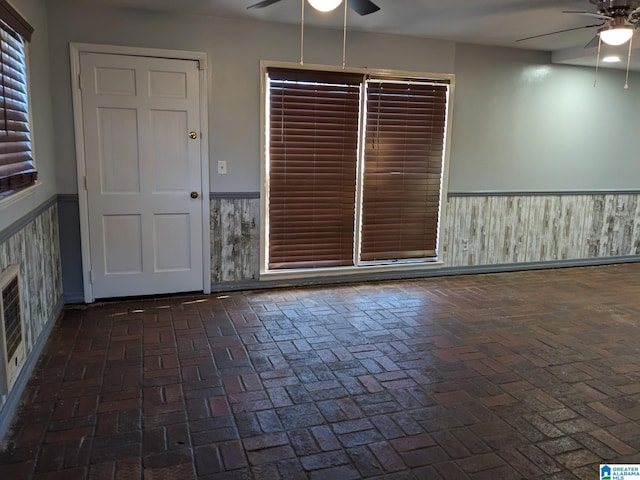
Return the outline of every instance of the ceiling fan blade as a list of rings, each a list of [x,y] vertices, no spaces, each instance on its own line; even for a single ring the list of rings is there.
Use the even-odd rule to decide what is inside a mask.
[[[595,27],[598,27],[604,25],[604,23],[599,23],[601,24],[596,24],[583,26],[551,32],[543,34],[528,37],[515,40],[517,42],[524,41],[556,34],[572,31]]]
[[[349,7],[357,13],[362,16],[371,14],[381,9],[370,0],[349,0]]]
[[[248,6],[247,9],[257,9],[267,7],[280,1],[282,0],[263,0],[255,4]]]
[[[596,13],[581,11],[564,11],[561,13],[566,13],[579,15],[586,16],[603,20],[613,20],[613,17]]]
[[[586,44],[584,48],[587,49],[592,48],[597,46],[599,42],[599,36],[600,35],[596,34],[589,43]]]

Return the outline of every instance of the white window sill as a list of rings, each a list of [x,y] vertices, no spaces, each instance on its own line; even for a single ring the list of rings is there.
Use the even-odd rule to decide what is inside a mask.
[[[19,190],[14,193],[5,192],[2,194],[0,194],[0,210],[8,207],[14,204],[20,200],[29,196],[33,194],[43,183],[37,181],[35,184],[25,188]]]
[[[260,280],[274,280],[301,279],[319,277],[330,277],[389,272],[407,272],[424,271],[442,268],[444,265],[442,261],[437,260],[427,261],[397,264],[382,264],[342,267],[321,268],[307,269],[298,269],[262,271],[260,274]]]

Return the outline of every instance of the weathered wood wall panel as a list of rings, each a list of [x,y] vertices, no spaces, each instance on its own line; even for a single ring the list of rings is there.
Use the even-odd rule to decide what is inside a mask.
[[[526,234],[529,222],[528,214],[531,204],[531,197],[497,197],[490,197],[489,208],[491,214],[488,221],[490,226],[489,233],[489,247],[487,261],[497,257],[504,258],[507,263],[516,263],[525,261],[526,249]]]
[[[640,217],[638,195],[599,195],[594,200],[595,204],[592,222],[588,226],[588,257],[602,257],[622,255],[635,255],[639,253],[638,249],[640,229]]]
[[[586,235],[585,226],[588,214],[593,209],[592,196],[560,196],[560,201],[561,211],[558,223],[556,255],[556,259],[561,260],[566,260],[572,258],[585,258],[587,255],[587,250],[585,242]]]
[[[25,343],[28,356],[31,353],[43,330],[58,306],[62,296],[62,280],[59,241],[57,204],[53,204],[5,241],[0,244],[0,272],[11,264],[18,264],[20,268],[20,286],[22,294],[22,307]],[[0,413],[4,406],[8,395],[0,395]]]
[[[446,251],[449,259],[461,261],[466,265],[478,265],[485,264],[487,260],[489,219],[490,197],[459,197],[448,203],[445,219],[448,225],[447,232],[443,234],[441,238],[446,243],[441,243],[441,250]]]
[[[212,199],[210,203],[211,217],[211,284],[222,282],[239,282],[259,279],[260,235],[259,219],[260,211],[260,200],[255,198],[225,198],[221,199]]]
[[[452,196],[443,204],[440,240],[440,257],[446,267],[461,267],[491,265],[508,265],[534,262],[557,261],[632,255],[640,255],[640,194],[603,194],[589,194]],[[243,282],[259,279],[260,251],[260,200],[256,198],[223,198],[211,200],[211,220],[212,284],[223,282]]]
[[[630,221],[633,225],[633,227],[629,227],[628,232],[629,237],[628,237],[623,240],[623,244],[628,250],[630,255],[635,255],[640,254],[640,196],[631,196],[636,204],[635,210],[632,214],[630,213]],[[633,216],[633,220],[631,220],[631,215]]]
[[[580,195],[464,196],[451,197],[444,208],[445,217],[441,248],[445,265],[453,267],[481,265],[491,265],[636,255],[640,253],[640,196],[636,194],[586,194]]]
[[[526,254],[523,261],[527,262],[565,260],[572,258],[584,258],[584,234],[585,210],[588,206],[588,198],[577,196],[561,196],[531,197],[531,206],[529,213]]]

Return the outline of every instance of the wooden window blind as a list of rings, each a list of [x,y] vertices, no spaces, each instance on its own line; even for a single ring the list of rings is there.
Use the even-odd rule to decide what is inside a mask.
[[[362,76],[342,73],[270,68],[268,72],[269,80],[269,176],[268,265],[270,269],[314,268],[354,265],[354,224],[358,143],[359,107]]]
[[[367,110],[364,157],[361,246],[360,261],[392,261],[402,259],[436,257],[439,215],[441,182],[445,137],[448,85],[405,81],[367,80]]]
[[[0,138],[0,193],[19,189],[35,183],[37,175],[34,165],[32,153],[29,120],[27,79],[24,41],[31,38],[32,28],[6,1],[0,0]]]

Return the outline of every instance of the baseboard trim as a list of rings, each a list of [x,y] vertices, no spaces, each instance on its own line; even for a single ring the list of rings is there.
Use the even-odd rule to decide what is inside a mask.
[[[236,282],[228,282],[212,283],[211,288],[212,294],[244,290],[255,290],[275,288],[353,283],[372,281],[397,280],[426,278],[448,276],[499,273],[533,270],[612,265],[626,263],[640,263],[640,255],[624,256],[532,262],[506,264],[453,267],[445,267],[436,269],[417,271],[403,271],[355,274],[342,276],[278,280],[251,280]]]
[[[83,292],[64,292],[64,301],[66,305],[85,303],[84,300],[84,296]]]
[[[26,362],[14,384],[0,415],[0,445],[2,445],[19,406],[24,391],[49,337],[54,326],[61,315],[64,307],[64,298],[61,296],[58,300],[50,317],[43,329],[34,347],[28,356]]]
[[[492,265],[467,266],[463,267],[444,267],[439,273],[450,276],[458,275],[511,272],[518,271],[535,270],[578,267],[600,266],[611,265],[626,263],[640,263],[640,255],[634,255],[630,256],[621,256],[579,259],[548,261]]]

